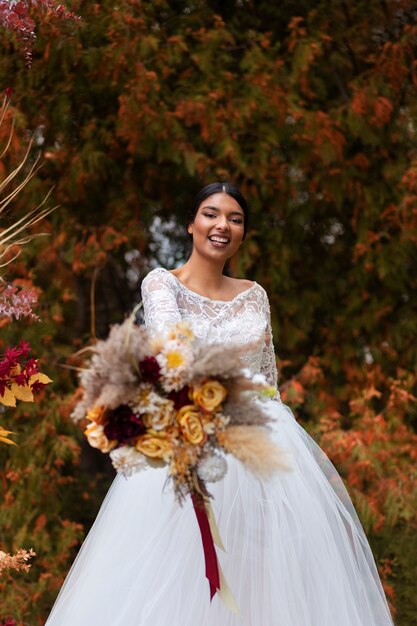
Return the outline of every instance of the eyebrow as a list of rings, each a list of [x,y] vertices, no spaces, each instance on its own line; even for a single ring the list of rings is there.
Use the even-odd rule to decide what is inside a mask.
[[[202,207],[202,211],[204,209],[208,209],[218,211],[220,210],[216,207],[210,205],[206,205]],[[234,215],[244,216],[243,210],[241,211],[233,211],[229,214]]]

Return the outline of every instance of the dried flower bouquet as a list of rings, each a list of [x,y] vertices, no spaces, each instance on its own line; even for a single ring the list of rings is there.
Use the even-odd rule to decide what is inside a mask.
[[[262,375],[254,375],[240,365],[245,348],[241,345],[227,346],[212,344],[204,345],[197,341],[188,323],[184,321],[173,324],[163,336],[150,337],[144,327],[136,326],[130,317],[123,324],[113,326],[107,339],[96,342],[88,367],[81,372],[82,397],[71,415],[77,421],[87,417],[88,423],[85,433],[91,446],[109,454],[116,470],[127,476],[150,467],[166,466],[176,495],[180,503],[188,494],[192,498],[203,538],[212,543],[212,516],[209,509],[207,483],[222,480],[227,470],[226,453],[232,454],[255,474],[265,478],[277,471],[289,469],[287,454],[271,440],[268,427],[269,417],[262,402],[275,394],[275,389],[269,387]],[[210,579],[211,598],[220,586],[220,576]],[[211,556],[205,549],[206,565],[216,559],[213,545]]]

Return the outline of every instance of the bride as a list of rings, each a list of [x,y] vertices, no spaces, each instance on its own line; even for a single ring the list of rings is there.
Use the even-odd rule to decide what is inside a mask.
[[[200,535],[191,501],[179,506],[169,486],[165,486],[166,469],[153,469],[125,478],[118,474],[55,602],[46,626],[393,626],[392,621],[370,547],[343,483],[330,461],[283,403],[277,390],[275,398],[267,401],[266,407],[273,420],[272,435],[279,445],[291,453],[292,468],[265,483],[247,472],[236,459],[228,458],[228,473],[222,481],[210,485],[212,505],[226,551],[217,556],[240,611],[236,615],[215,596],[210,602]],[[235,279],[222,274],[226,261],[236,253],[244,239],[247,222],[247,203],[238,189],[229,184],[214,183],[199,191],[187,227],[193,242],[192,254],[183,266],[171,272],[160,267],[151,271],[141,283],[146,327],[152,332],[161,332],[168,323],[188,318],[197,337],[207,342],[232,343],[248,343],[244,365],[254,372],[261,372],[276,389],[277,378],[268,298],[264,289],[256,282]]]

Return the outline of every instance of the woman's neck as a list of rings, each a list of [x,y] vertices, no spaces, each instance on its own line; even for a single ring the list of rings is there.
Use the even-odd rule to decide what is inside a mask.
[[[212,259],[208,259],[199,255],[193,251],[190,257],[185,264],[173,272],[181,281],[185,285],[190,288],[200,292],[216,293],[219,292],[224,283],[224,277],[223,272],[225,261],[214,262]]]

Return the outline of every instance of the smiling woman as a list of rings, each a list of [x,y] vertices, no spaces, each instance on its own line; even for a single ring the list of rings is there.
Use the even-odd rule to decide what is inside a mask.
[[[247,205],[234,188],[222,184],[206,187],[199,195],[186,229],[194,240],[191,256],[183,266],[171,272],[161,267],[153,269],[141,282],[146,330],[158,341],[159,332],[168,337],[173,324],[188,322],[205,359],[212,345],[221,346],[221,358],[216,357],[213,367],[222,367],[234,349],[238,348],[238,365],[271,387],[271,395],[262,401],[262,409],[267,413],[271,440],[291,455],[291,471],[279,472],[268,480],[252,476],[238,460],[228,454],[228,470],[221,481],[210,483],[213,510],[225,551],[216,554],[241,614],[236,615],[234,602],[222,603],[218,592],[210,599],[204,574],[205,564],[201,548],[201,537],[190,498],[180,506],[168,484],[166,467],[158,467],[126,477],[117,477],[58,597],[46,626],[168,626],[336,626],[394,626],[369,544],[346,489],[334,466],[280,399],[268,296],[260,284],[223,275],[224,264],[242,244],[247,220]],[[192,424],[200,437],[197,399],[187,392],[179,425]],[[263,454],[253,455],[250,435],[234,441],[243,458],[259,461]],[[248,397],[249,406],[239,405],[241,424],[248,424],[257,399]],[[215,587],[223,594],[224,580]],[[205,471],[197,464],[194,471]]]
[[[229,198],[234,199],[238,207],[236,210],[242,217],[243,214],[243,239],[247,231],[249,214],[249,208],[246,200],[239,188],[229,183],[224,183],[216,182],[208,185],[201,189],[195,198],[190,210],[188,220],[189,224],[193,223],[196,217],[198,210],[202,208],[203,203],[208,205],[208,208],[212,208],[211,197],[216,194],[221,194],[229,196]]]
[[[227,247],[226,257],[222,255],[219,260],[232,255],[237,251],[243,241],[244,225],[244,213],[235,199],[223,192],[213,194],[204,202],[200,206],[193,221],[188,227],[188,233],[192,235],[193,239],[193,254],[203,254],[207,247],[207,240],[211,244],[208,248],[210,251],[211,245],[215,248],[223,249]]]
[[[187,230],[193,241],[193,246],[191,254],[188,260],[183,266],[172,272],[180,282],[192,291],[198,294],[212,299],[225,301],[233,299],[239,293],[251,287],[253,283],[247,280],[234,279],[223,274],[226,261],[235,255],[243,242],[247,230],[248,218],[248,204],[239,189],[229,183],[213,183],[203,188],[196,197],[190,212]]]

